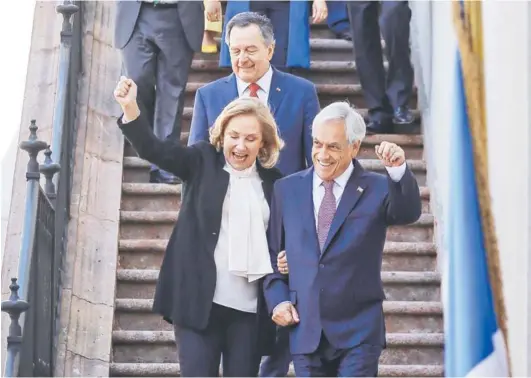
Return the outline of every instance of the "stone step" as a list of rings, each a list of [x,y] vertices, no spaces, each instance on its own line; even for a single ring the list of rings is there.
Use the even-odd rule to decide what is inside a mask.
[[[179,211],[180,205],[181,185],[156,184],[152,183],[122,183],[122,195],[121,210],[126,211]],[[420,187],[422,200],[423,213],[429,213],[429,191],[427,187]]]
[[[442,306],[440,302],[413,302],[385,301],[383,305],[386,318],[386,328],[388,333],[443,333]],[[117,299],[115,306],[114,328],[115,330],[170,331],[173,329],[171,325],[162,319],[160,315],[151,312],[153,303],[153,299]]]
[[[113,349],[113,362],[118,363],[134,362],[139,363],[161,363],[178,362],[177,349],[175,345],[173,331],[113,331],[112,335]],[[380,360],[381,365],[442,365],[444,340],[442,333],[387,333],[387,349],[383,350]]]
[[[309,69],[293,69],[292,73],[305,78],[317,84],[354,84],[359,82],[355,61],[351,60],[344,61],[324,60],[312,60]],[[232,73],[232,69],[227,67],[220,67],[218,60],[206,59],[194,59],[191,66],[191,70],[189,78],[189,82],[210,82]],[[383,67],[387,70],[389,62],[385,62]]]
[[[358,158],[363,159],[368,158],[375,159],[374,147],[384,141],[395,143],[404,149],[407,159],[418,160],[423,160],[423,135],[399,134],[378,134],[376,135],[367,135],[358,154]],[[193,107],[188,107],[184,109],[183,115],[182,130],[180,139],[183,144],[187,145],[188,141],[190,125],[193,111]],[[137,156],[136,152],[126,139],[124,156]],[[413,110],[416,120],[413,128],[420,130],[420,110]],[[366,119],[367,115],[367,109],[357,109]]]
[[[145,183],[149,182],[149,173],[150,163],[135,156],[127,156],[123,158],[124,175],[123,182],[131,183],[129,182]],[[415,175],[418,182],[419,186],[427,186],[426,175],[426,163],[422,160],[408,160],[408,165]],[[360,162],[363,167],[368,170],[384,173],[385,168],[382,162],[377,159],[361,159]]]
[[[312,35],[310,38],[310,56],[311,60],[352,61],[354,61],[355,53],[353,46],[353,42],[335,38],[334,34],[330,32],[325,35],[316,36]],[[202,60],[211,60],[219,63],[219,54],[212,54],[196,53],[193,59]],[[386,45],[382,39],[382,49]],[[218,49],[221,42],[218,38]]]
[[[120,239],[165,239],[169,238],[178,217],[178,211],[120,211],[121,226],[120,231]],[[418,221],[408,225],[392,226],[387,229],[387,241],[406,242],[431,242],[433,239],[433,216],[430,214],[423,214]]]
[[[335,101],[344,101],[346,100],[358,108],[367,108],[363,95],[361,84],[316,84],[317,94],[318,92],[321,108]],[[185,91],[185,106],[189,107],[193,106],[196,91],[207,83],[201,82],[188,82]],[[414,87],[414,92],[409,105],[412,109],[416,109],[416,90]]]
[[[118,377],[180,377],[180,363],[111,363],[110,368],[110,375]],[[439,377],[444,376],[444,370],[442,365],[379,365],[378,377]],[[295,375],[292,365],[290,366],[289,377],[294,377]]]
[[[429,242],[408,243],[406,242],[386,242],[384,248],[382,267],[382,271],[415,271],[419,272],[426,271],[435,271],[437,268],[436,244]],[[164,239],[124,239],[119,241],[119,267],[122,269],[157,269],[161,266],[164,253],[168,240]]]
[[[381,275],[387,300],[394,301],[440,301],[440,275],[436,272],[399,272],[395,271],[389,272],[383,271]],[[155,287],[159,272],[159,269],[117,269],[117,279],[116,298],[120,299],[124,298],[129,299],[150,299],[154,297]]]

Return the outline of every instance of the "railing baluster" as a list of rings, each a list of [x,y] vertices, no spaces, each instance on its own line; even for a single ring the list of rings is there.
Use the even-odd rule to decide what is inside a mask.
[[[72,15],[78,11],[79,7],[70,1],[63,1],[63,4],[57,6],[56,9],[58,13],[62,14],[63,20],[61,35],[61,42],[59,56],[59,61],[58,80],[54,114],[51,146],[53,150],[53,160],[57,162],[61,161],[62,145],[65,118],[67,94],[68,92],[69,72],[72,40]],[[56,188],[60,176],[55,174],[54,181]],[[66,125],[66,127],[72,127],[72,125]]]
[[[12,283],[9,287],[11,292],[9,299],[1,302],[1,311],[9,314],[11,321],[7,338],[7,351],[5,372],[4,377],[14,377],[18,376],[18,368],[17,363],[22,341],[22,328],[19,322],[20,316],[29,308],[29,304],[25,301],[20,299],[18,294],[19,286],[16,278],[11,278]]]
[[[60,166],[58,163],[54,163],[51,158],[52,152],[49,145],[44,153],[45,157],[44,163],[40,165],[39,170],[44,175],[46,179],[44,191],[47,196],[54,205],[57,194],[55,185],[53,181],[54,175],[60,170]]]
[[[23,225],[21,247],[19,258],[18,277],[18,283],[20,287],[20,292],[21,298],[28,299],[28,287],[31,262],[31,257],[34,249],[35,231],[35,221],[37,216],[39,181],[40,177],[39,166],[37,159],[38,154],[47,147],[47,143],[38,139],[36,121],[32,119],[30,127],[30,136],[28,140],[21,142],[19,147],[28,152],[30,158],[27,167],[26,178],[27,178],[24,221]]]

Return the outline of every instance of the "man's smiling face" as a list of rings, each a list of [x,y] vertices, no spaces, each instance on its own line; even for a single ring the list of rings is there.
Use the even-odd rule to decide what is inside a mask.
[[[345,129],[345,125],[343,120],[331,120],[320,124],[314,125],[312,132],[313,139],[312,154],[312,159],[315,171],[322,180],[327,181],[333,180],[340,176],[348,167],[353,158],[357,155],[360,146],[360,142],[349,143]]]

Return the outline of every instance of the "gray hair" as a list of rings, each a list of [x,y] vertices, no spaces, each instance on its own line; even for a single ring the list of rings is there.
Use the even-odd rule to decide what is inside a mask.
[[[231,32],[234,27],[243,28],[252,25],[256,25],[260,30],[262,36],[267,46],[269,46],[275,42],[273,28],[273,26],[269,18],[265,16],[255,12],[243,12],[234,16],[228,23],[226,27],[225,36],[225,43],[230,47],[229,41]]]
[[[366,125],[364,119],[356,110],[352,108],[348,102],[334,102],[322,109],[315,117],[313,122],[312,129],[316,125],[325,123],[329,121],[336,120],[344,121],[345,131],[349,145],[358,141],[362,142],[366,134]]]

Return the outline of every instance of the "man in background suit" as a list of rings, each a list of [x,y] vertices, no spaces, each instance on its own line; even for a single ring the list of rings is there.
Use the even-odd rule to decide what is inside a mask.
[[[329,28],[335,35],[339,39],[343,39],[348,41],[352,41],[351,29],[347,10],[347,6],[345,1],[331,0],[327,1],[328,12],[327,23]]]
[[[273,319],[278,325],[290,328],[290,343],[296,376],[377,376],[378,360],[385,345],[385,326],[382,302],[385,298],[380,275],[387,226],[412,223],[421,215],[421,201],[417,182],[406,164],[404,151],[394,143],[383,142],[376,147],[376,154],[385,166],[388,175],[365,171],[355,158],[366,132],[363,117],[344,102],[328,105],[316,116],[313,126],[313,167],[280,180],[276,182],[272,199],[270,223],[268,229],[271,259],[275,272],[267,277],[264,284],[265,297]],[[289,266],[289,279],[278,270],[277,255],[284,249]]]
[[[276,167],[285,175],[299,171],[311,165],[311,125],[320,108],[315,85],[307,80],[275,69],[270,63],[275,47],[273,29],[269,18],[254,12],[244,12],[234,16],[226,26],[226,41],[230,50],[233,73],[227,76],[202,87],[196,93],[188,145],[204,140],[208,140],[209,130],[224,107],[235,98],[245,96],[257,97],[270,106],[285,145]],[[287,330],[281,330],[277,335],[277,341],[274,354],[266,358],[261,366],[260,377],[286,377],[291,359]]]
[[[196,93],[188,145],[204,140],[208,140],[209,130],[224,107],[235,98],[245,96],[256,96],[270,107],[280,130],[280,134],[285,143],[285,147],[281,152],[278,167],[284,175],[290,174],[304,169],[311,164],[311,124],[320,107],[315,85],[308,80],[276,70],[270,63],[275,48],[273,31],[270,19],[255,12],[243,12],[233,17],[226,27],[227,31],[226,41],[231,51],[232,74],[201,87]]]
[[[193,56],[195,51],[200,51],[204,29],[204,7],[202,1],[186,1],[163,0],[159,1],[121,1],[117,2],[114,43],[116,47],[121,50],[126,76],[130,77],[138,86],[138,96],[148,112],[156,136],[160,139],[180,139],[182,114],[184,106],[184,95]],[[173,175],[153,165],[149,181],[174,184],[178,181]]]
[[[348,1],[347,3],[354,46],[356,67],[368,106],[370,122],[367,126],[367,131],[373,133],[392,133],[395,125],[404,125],[414,123],[414,118],[408,107],[413,88],[414,73],[410,59],[410,51],[409,44],[411,11],[407,1]],[[383,63],[381,40],[382,35],[385,42],[385,51],[389,64],[387,75]],[[380,27],[377,19],[380,18]]]

